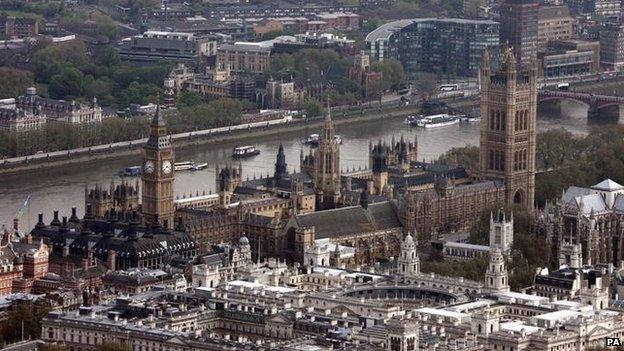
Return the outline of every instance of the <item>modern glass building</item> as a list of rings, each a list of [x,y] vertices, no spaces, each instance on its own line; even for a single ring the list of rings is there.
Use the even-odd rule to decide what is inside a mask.
[[[391,58],[399,60],[408,72],[417,72],[421,71],[432,72],[445,76],[476,76],[480,66],[481,58],[485,49],[489,49],[491,55],[495,60],[499,51],[499,22],[486,20],[423,18],[417,19],[400,20],[384,24],[367,35],[366,40],[366,48],[371,57],[380,61]]]

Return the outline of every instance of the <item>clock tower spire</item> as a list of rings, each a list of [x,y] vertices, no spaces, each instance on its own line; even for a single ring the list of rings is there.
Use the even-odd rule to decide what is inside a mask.
[[[156,219],[162,226],[173,227],[174,212],[173,203],[174,159],[174,153],[170,138],[167,134],[165,121],[160,112],[160,104],[158,104],[156,112],[150,124],[150,132],[148,140],[143,149],[142,156],[143,160],[142,179],[142,211],[145,224],[149,225]]]

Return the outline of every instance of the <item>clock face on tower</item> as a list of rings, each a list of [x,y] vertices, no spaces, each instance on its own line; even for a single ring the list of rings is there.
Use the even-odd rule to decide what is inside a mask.
[[[170,161],[165,161],[162,166],[162,169],[165,174],[167,174],[171,173],[172,169],[172,165]]]
[[[154,169],[154,165],[153,161],[149,160],[148,159],[145,163],[144,168],[145,172],[149,174],[153,173]]]

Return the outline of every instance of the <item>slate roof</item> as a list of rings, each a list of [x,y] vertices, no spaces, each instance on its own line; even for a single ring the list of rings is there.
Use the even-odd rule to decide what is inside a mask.
[[[624,212],[624,194],[619,194],[617,195],[616,195],[613,207],[613,210],[617,211]]]
[[[563,195],[562,200],[564,203],[568,203],[577,197],[586,195],[591,194],[591,190],[587,188],[578,187],[574,186],[571,186],[565,191]]]
[[[614,181],[610,179],[606,179],[601,182],[593,186],[592,185],[592,189],[606,191],[615,191],[624,189],[624,186],[621,185]]]
[[[583,214],[588,215],[592,212],[592,210],[596,213],[607,211],[608,209],[603,197],[599,194],[591,194],[583,196],[577,197],[576,196],[575,201],[580,210],[582,209]],[[584,206],[581,208],[581,202]]]
[[[360,206],[356,206],[346,207],[300,215],[296,215],[294,219],[298,227],[305,227],[314,226],[316,239],[329,238],[333,238],[353,235],[359,233],[369,232],[393,229],[401,227],[394,204],[391,202],[387,201],[378,203],[370,204],[367,210]]]

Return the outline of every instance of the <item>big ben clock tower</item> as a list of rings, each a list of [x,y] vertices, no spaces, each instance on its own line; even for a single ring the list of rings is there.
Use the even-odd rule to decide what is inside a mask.
[[[163,225],[167,222],[168,227],[173,227],[174,214],[173,199],[174,165],[174,153],[169,136],[167,134],[164,118],[160,116],[160,106],[157,106],[157,110],[155,115],[150,124],[150,132],[148,140],[143,149],[142,155],[143,161],[142,168],[142,211],[145,224],[148,225],[153,222],[155,216],[158,216],[158,221]]]

